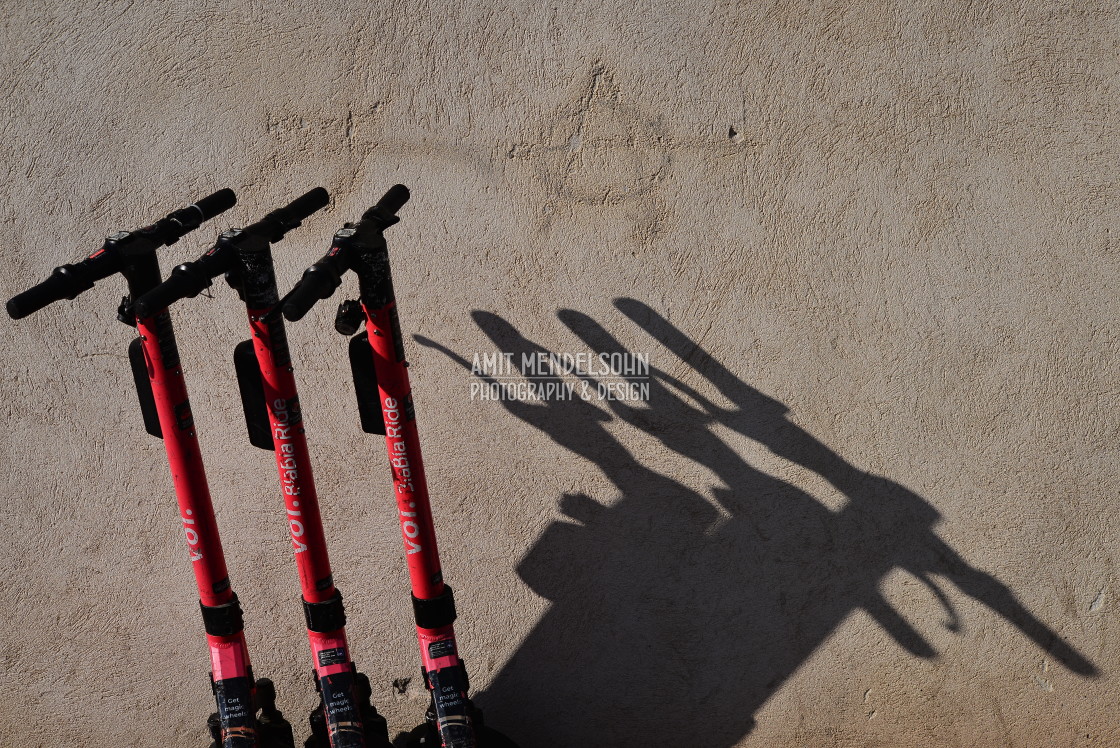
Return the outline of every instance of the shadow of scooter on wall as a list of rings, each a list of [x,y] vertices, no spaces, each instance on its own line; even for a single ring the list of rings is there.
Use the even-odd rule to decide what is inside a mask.
[[[650,307],[634,299],[618,299],[616,308],[709,382],[733,406],[722,407],[660,368],[648,367],[649,408],[618,400],[588,401],[579,397],[535,402],[502,399],[503,407],[572,453],[596,465],[613,486],[597,499],[581,494],[562,495],[558,506],[570,521],[553,522],[518,565],[518,573],[534,592],[552,601],[549,609],[477,702],[523,746],[733,746],[753,729],[755,713],[850,614],[861,608],[914,657],[934,658],[935,648],[881,597],[879,586],[889,572],[900,567],[922,581],[945,606],[948,630],[961,630],[959,617],[933,577],[951,581],[961,592],[987,605],[1075,674],[1093,677],[1098,669],[1025,608],[1002,582],[970,565],[932,531],[940,515],[926,500],[891,480],[859,470],[786,417],[788,408],[747,385]],[[847,499],[836,512],[796,486],[755,469],[711,430],[713,426],[734,430],[825,479]],[[703,494],[639,462],[605,426],[618,420],[660,441],[664,447],[714,472],[723,484]],[[474,320],[497,348],[515,356],[549,354],[495,314],[474,312]],[[594,353],[627,352],[605,328],[578,311],[560,310],[559,319]],[[471,372],[473,363],[436,342],[417,336],[417,341],[442,352]]]

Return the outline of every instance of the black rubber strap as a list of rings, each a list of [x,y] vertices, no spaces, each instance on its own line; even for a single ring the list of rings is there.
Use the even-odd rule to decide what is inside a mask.
[[[216,606],[207,606],[200,601],[200,607],[202,612],[206,633],[215,636],[231,636],[243,631],[243,615],[238,598],[235,593],[230,602]]]
[[[445,585],[443,594],[438,597],[430,599],[420,599],[413,595],[412,600],[416,625],[422,628],[435,629],[452,624],[456,619],[456,613],[451,586]]]
[[[313,603],[303,600],[307,630],[319,633],[325,633],[344,628],[346,621],[341,593],[336,589],[334,596],[324,602]]]

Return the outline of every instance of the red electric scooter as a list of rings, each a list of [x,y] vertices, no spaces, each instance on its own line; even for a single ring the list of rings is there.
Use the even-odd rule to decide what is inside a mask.
[[[312,736],[305,744],[310,748],[389,748],[386,722],[371,705],[369,680],[354,667],[347,644],[342,596],[334,584],[318,504],[283,320],[277,315],[265,318],[277,303],[278,295],[270,246],[309,215],[328,204],[328,192],[319,187],[247,228],[223,233],[215,246],[198,260],[178,266],[166,283],[137,300],[138,311],[163,307],[187,296],[196,296],[221,272],[246,302],[252,339],[236,346],[235,362],[252,445],[274,452],[298,571],[317,688],[322,700],[310,717]]]
[[[173,243],[200,224],[234,206],[237,197],[226,188],[145,228],[111,235],[102,247],[80,263],[57,267],[47,280],[7,301],[7,312],[17,320],[63,298],[72,300],[100,280],[120,272],[127,280],[129,293],[120,304],[118,319],[137,328],[139,335],[128,348],[147,433],[164,440],[198,591],[212,668],[211,681],[218,711],[208,720],[215,748],[293,748],[292,729],[275,707],[275,690],[269,680],[254,681],[243,630],[242,610],[230,584],[199,447],[171,319],[165,306],[155,306],[137,314],[132,301],[159,285],[161,278],[156,249]]]
[[[365,323],[367,331],[350,339],[350,352],[363,431],[385,435],[399,519],[411,583],[416,629],[421,651],[422,673],[432,699],[424,722],[405,738],[408,746],[455,748],[517,748],[508,738],[484,726],[481,713],[468,698],[468,676],[457,646],[453,625],[456,615],[451,587],[444,582],[439,559],[393,287],[384,230],[398,222],[396,212],[410,197],[408,189],[397,184],[355,224],[348,224],[335,235],[330,251],[309,269],[279,306],[289,321],[300,320],[317,300],[331,296],[348,270],[356,271],[361,301],[346,301],[340,306],[335,329],[351,336]]]

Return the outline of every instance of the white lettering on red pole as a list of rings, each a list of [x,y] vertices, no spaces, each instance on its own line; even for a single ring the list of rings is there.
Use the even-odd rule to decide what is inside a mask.
[[[400,404],[394,397],[385,397],[383,401],[383,412],[389,449],[389,457],[392,468],[395,491],[405,498],[414,491],[412,472],[406,445],[403,439]],[[398,496],[398,509],[401,519],[402,534],[407,556],[422,551],[421,545],[416,540],[420,534],[419,525],[410,519],[417,516],[417,512],[404,510],[400,505],[402,496]],[[414,502],[408,502],[409,507],[414,507]]]
[[[192,510],[186,510],[181,517],[185,536],[188,544],[189,556],[192,563],[203,558],[203,554],[199,546],[200,539],[196,530],[192,526],[196,524],[195,520],[188,515],[193,514]]]
[[[300,496],[298,463],[295,456],[295,445],[289,441],[292,439],[291,428],[288,424],[290,418],[287,403],[283,398],[277,398],[273,403],[273,433],[277,448],[277,462],[280,474],[282,492],[285,497],[296,497]],[[306,551],[308,547],[301,539],[304,535],[305,529],[300,518],[303,514],[298,510],[288,506],[287,511],[293,548],[296,554]],[[292,507],[298,507],[298,501],[292,501]]]

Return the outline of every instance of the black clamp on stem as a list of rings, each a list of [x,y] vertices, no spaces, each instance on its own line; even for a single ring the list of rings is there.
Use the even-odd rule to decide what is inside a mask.
[[[200,602],[201,609],[206,633],[213,636],[232,636],[243,630],[243,615],[238,598],[235,593],[229,602],[216,606],[208,606]]]
[[[421,628],[430,629],[435,629],[450,625],[455,621],[457,616],[454,603],[453,592],[450,586],[445,584],[444,591],[440,596],[430,599],[421,599],[412,594],[412,600],[416,625]]]
[[[304,609],[307,629],[314,632],[323,633],[334,631],[345,627],[346,620],[341,593],[336,589],[333,597],[323,602],[312,603],[302,599]]]
[[[335,326],[336,331],[345,336],[353,336],[361,327],[365,320],[365,314],[359,300],[345,300],[340,304],[336,313]]]

